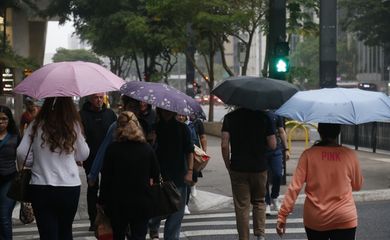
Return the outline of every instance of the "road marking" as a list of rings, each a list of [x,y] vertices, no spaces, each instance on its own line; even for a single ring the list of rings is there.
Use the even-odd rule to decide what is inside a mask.
[[[182,224],[182,230],[180,234],[181,238],[209,236],[237,235],[236,223],[236,219],[226,220],[221,218],[235,218],[235,212],[231,212],[229,213],[199,214],[186,215]],[[35,222],[34,224],[24,225],[14,225],[13,232],[15,240],[30,239],[36,240],[40,238],[38,232]],[[89,222],[87,220],[83,221],[78,221],[73,224],[73,235],[75,240],[90,240],[95,239],[92,232],[88,231]],[[288,234],[304,234],[305,230],[303,227],[303,218],[290,218],[287,223],[298,223],[300,227],[292,228],[288,228],[285,237],[288,237]],[[276,224],[277,219],[266,219],[266,223],[269,227],[265,229],[266,234],[276,235],[276,229],[268,224]],[[218,226],[224,229],[208,229],[213,226]],[[164,221],[162,221],[160,231],[163,229]],[[160,233],[160,237],[163,238],[163,233]],[[201,227],[204,229],[196,229],[196,227]],[[195,221],[197,220],[206,220],[204,221]],[[253,234],[253,230],[251,230],[251,234]],[[195,227],[195,230],[190,229]],[[294,239],[297,240],[303,240],[301,239]],[[251,219],[250,222],[252,224]]]
[[[216,230],[203,230],[187,231],[183,231],[180,233],[180,237],[187,237],[204,236],[223,235],[237,235],[237,230],[235,229],[220,229]],[[286,230],[286,234],[292,233],[293,234],[301,233],[305,233],[305,229],[303,228],[289,228],[287,229]],[[275,228],[269,229],[268,228],[264,230],[266,234],[276,234],[276,232]],[[163,234],[161,232],[158,237],[163,238]],[[253,230],[251,230],[251,234],[253,234]]]
[[[385,158],[373,157],[368,159],[382,162],[390,163],[390,158],[386,157],[388,158]]]
[[[181,226],[183,227],[200,226],[211,226],[230,225],[236,225],[236,221],[234,220],[230,220],[232,221],[210,221],[192,222],[183,222]],[[288,223],[303,223],[303,219],[301,218],[297,218],[293,219],[288,219]],[[276,224],[277,220],[278,219],[267,219],[266,222],[266,224]],[[252,220],[250,220],[250,224],[254,223],[252,221]]]

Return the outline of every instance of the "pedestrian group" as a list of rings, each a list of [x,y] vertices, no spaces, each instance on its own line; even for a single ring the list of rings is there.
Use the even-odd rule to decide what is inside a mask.
[[[157,240],[163,233],[163,240],[179,240],[182,221],[185,213],[189,213],[188,199],[197,195],[195,185],[202,173],[194,170],[194,144],[207,152],[207,142],[202,121],[192,116],[185,116],[160,108],[156,108],[127,96],[122,96],[122,111],[118,115],[104,104],[104,92],[90,95],[78,113],[72,97],[47,97],[41,106],[36,106],[33,99],[26,99],[26,111],[18,128],[8,107],[0,105],[0,240],[12,240],[12,213],[16,202],[6,195],[18,168],[22,168],[27,155],[32,155],[25,167],[30,167],[32,172],[29,189],[31,196],[31,202],[41,240],[72,240],[72,225],[78,208],[81,186],[78,167],[83,166],[87,179],[87,202],[90,231],[98,231],[97,219],[98,212],[103,212],[110,220],[112,231],[112,239],[119,240],[127,239],[142,240],[149,234],[150,239]],[[357,214],[352,192],[361,189],[363,180],[357,157],[354,151],[340,145],[337,140],[340,133],[340,125],[320,123],[317,128],[322,139],[302,153],[291,182],[282,203],[278,198],[284,169],[283,159],[288,160],[290,156],[283,119],[270,111],[258,111],[238,107],[224,117],[221,133],[221,152],[230,180],[236,217],[236,223],[239,240],[250,240],[250,211],[253,219],[253,234],[260,240],[266,239],[265,220],[271,210],[278,211],[276,231],[281,236],[285,233],[289,215],[292,211],[299,192],[303,187],[306,194],[303,218],[308,240],[354,240],[357,224]],[[151,186],[162,181],[173,181],[181,197],[179,210],[166,216],[149,216],[150,200],[149,191]],[[163,230],[160,230],[161,219],[165,219]]]

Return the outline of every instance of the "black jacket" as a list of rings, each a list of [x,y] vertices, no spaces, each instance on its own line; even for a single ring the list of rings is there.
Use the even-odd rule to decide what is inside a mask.
[[[86,141],[90,149],[90,154],[87,160],[83,162],[85,170],[86,169],[88,173],[100,145],[102,142],[106,134],[108,129],[112,123],[116,121],[117,117],[115,113],[110,109],[103,105],[102,109],[98,112],[91,110],[91,106],[90,102],[85,102],[80,113],[80,114],[86,138]]]

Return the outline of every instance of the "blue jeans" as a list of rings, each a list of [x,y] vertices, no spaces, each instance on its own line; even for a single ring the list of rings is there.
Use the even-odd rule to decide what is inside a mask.
[[[7,194],[9,189],[11,185],[12,179],[10,179],[3,182],[1,182],[0,187],[0,240],[8,240],[12,239],[12,213],[16,202],[12,199],[7,197]]]
[[[165,223],[164,230],[164,240],[179,240],[180,236],[180,232],[182,220],[184,216],[184,211],[187,195],[187,185],[183,185],[185,186],[178,187],[178,189],[181,195],[181,204],[180,209],[176,212],[168,216]],[[161,218],[154,218],[149,221],[149,224],[150,232],[157,232],[158,234],[159,225],[160,227]]]
[[[283,174],[283,156],[282,151],[279,149],[271,153],[267,156],[268,162],[268,169],[271,176],[271,179],[268,178],[266,186],[266,193],[265,200],[267,205],[270,205],[271,201],[271,198],[275,199],[278,198],[280,191],[280,187]],[[272,184],[271,192],[270,194],[269,187],[270,189],[269,184]]]
[[[80,193],[80,186],[68,187],[41,185],[30,185],[32,205],[35,216],[40,237],[41,240],[73,240],[72,231],[72,226],[78,205]]]

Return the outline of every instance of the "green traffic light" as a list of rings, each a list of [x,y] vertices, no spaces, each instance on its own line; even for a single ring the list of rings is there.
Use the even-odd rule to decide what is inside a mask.
[[[278,59],[276,63],[276,72],[283,73],[289,72],[288,71],[288,63],[286,59]]]

